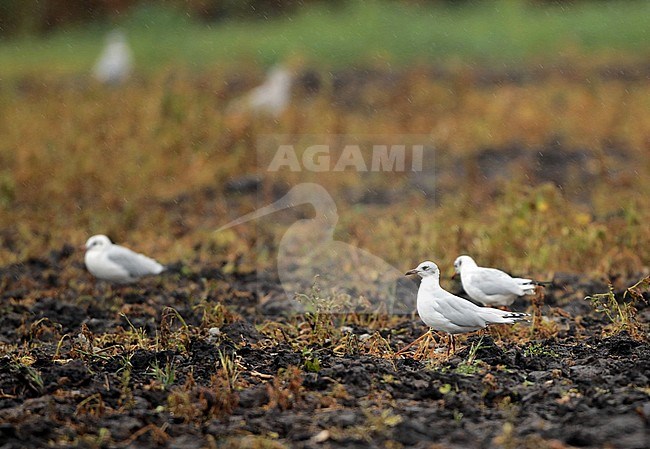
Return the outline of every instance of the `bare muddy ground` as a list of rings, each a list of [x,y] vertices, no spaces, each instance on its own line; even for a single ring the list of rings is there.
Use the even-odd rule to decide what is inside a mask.
[[[256,289],[278,290],[273,280],[255,280],[253,275],[223,273],[220,266],[200,267],[176,265],[160,279],[147,279],[138,287],[112,288],[92,281],[83,270],[81,256],[69,244],[45,257],[0,269],[3,287],[0,323],[0,448],[47,447],[163,447],[174,448],[233,447],[526,447],[647,448],[650,428],[650,347],[647,326],[650,309],[643,301],[636,301],[627,326],[616,327],[604,314],[595,312],[586,295],[607,291],[607,285],[572,275],[557,275],[554,286],[546,289],[542,315],[534,324],[492,330],[485,335],[471,334],[448,359],[443,346],[422,358],[395,353],[426,330],[417,317],[335,316],[308,315],[289,317],[264,313]],[[529,301],[518,300],[515,309],[528,309]],[[615,292],[623,305],[631,299]]]
[[[643,177],[648,126],[644,119],[648,64],[583,72],[560,67],[507,72],[416,72],[346,71],[326,77],[311,73],[299,78],[294,106],[281,121],[255,121],[226,113],[228,102],[259,83],[255,78],[222,83],[208,74],[188,79],[179,75],[150,85],[141,79],[123,93],[83,97],[75,84],[49,85],[32,78],[18,83],[15,96],[26,104],[8,102],[7,113],[19,131],[8,133],[6,165],[16,169],[17,177],[5,175],[0,194],[6,213],[0,232],[0,253],[10,262],[32,253],[39,256],[0,268],[0,448],[47,447],[113,448],[320,447],[646,448],[650,429],[650,365],[648,281],[631,292],[625,290],[647,275],[647,180]],[[342,209],[337,238],[401,262],[404,251],[433,249],[455,254],[478,246],[486,257],[517,260],[525,253],[529,267],[567,267],[610,276],[614,292],[595,305],[584,297],[608,292],[607,282],[577,273],[556,273],[542,298],[517,300],[513,309],[534,314],[532,322],[462,337],[456,353],[447,358],[445,342],[399,352],[426,331],[417,316],[329,315],[317,312],[288,316],[278,276],[254,274],[248,253],[259,244],[266,253],[258,258],[273,265],[280,229],[260,227],[215,236],[214,229],[256,206],[280,199],[298,179],[258,173],[252,153],[259,138],[267,133],[364,135],[384,132],[405,135],[433,134],[437,146],[431,171],[392,173],[389,179],[343,172],[341,180],[320,179]],[[166,274],[123,288],[95,282],[85,270],[76,238],[95,228],[143,244],[145,253],[159,236],[167,254],[190,258],[172,264]],[[61,106],[77,125],[66,127],[61,147],[42,153],[60,138]],[[113,117],[108,113],[124,107],[123,95],[134,105],[155,103]],[[312,216],[311,208],[294,210],[296,220]],[[459,292],[459,286],[444,278],[443,284]],[[56,202],[63,192],[75,201]],[[403,260],[409,269],[421,260]]]

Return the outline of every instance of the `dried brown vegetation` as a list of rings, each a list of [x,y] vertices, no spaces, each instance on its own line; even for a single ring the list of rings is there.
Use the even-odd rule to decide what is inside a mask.
[[[157,447],[335,447],[339,445],[410,447],[434,442],[449,446],[538,447],[587,446],[642,447],[648,419],[648,229],[650,181],[646,177],[650,141],[649,86],[643,81],[615,76],[601,67],[576,67],[525,71],[521,76],[463,69],[441,74],[422,67],[398,72],[353,71],[325,76],[317,93],[298,83],[290,109],[276,120],[228,112],[227,104],[255,80],[234,80],[221,73],[167,72],[111,90],[53,78],[44,84],[25,79],[0,91],[0,209],[0,293],[3,300],[0,327],[0,434],[9,446]],[[514,307],[534,313],[532,325],[492,327],[487,334],[462,337],[456,353],[447,358],[432,344],[400,355],[398,351],[426,331],[415,316],[331,315],[318,307],[333,299],[324,291],[302,292],[313,307],[301,315],[283,316],[279,279],[267,272],[291,215],[214,234],[219,226],[283,194],[293,182],[318,181],[336,198],[340,217],[335,234],[404,269],[431,257],[447,268],[457,254],[470,253],[482,262],[554,282],[532,302],[519,299]],[[248,174],[259,173],[258,140],[268,134],[289,134],[299,141],[307,134],[342,135],[378,134],[427,134],[435,141],[435,173],[398,173],[384,179],[347,172],[333,178],[287,172],[264,176],[251,193],[233,191],[232,185]],[[109,288],[89,278],[76,247],[97,231],[170,264],[169,273],[134,286]],[[443,267],[443,285],[459,290],[447,277]]]

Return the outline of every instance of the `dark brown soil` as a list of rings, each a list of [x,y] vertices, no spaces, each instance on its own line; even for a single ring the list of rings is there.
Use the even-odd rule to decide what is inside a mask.
[[[570,275],[557,275],[556,286],[547,288],[543,312],[556,327],[552,335],[541,330],[530,339],[528,327],[521,328],[519,336],[502,329],[468,337],[449,359],[438,353],[431,360],[393,354],[426,330],[416,317],[387,320],[386,325],[361,318],[326,317],[324,334],[314,317],[268,316],[258,302],[257,289],[279,290],[273,280],[254,280],[250,275],[225,275],[219,267],[192,268],[177,264],[160,279],[147,279],[137,287],[113,288],[92,282],[69,245],[47,257],[0,269],[3,284],[0,335],[4,355],[0,360],[0,448],[34,447],[156,447],[179,448],[222,447],[435,447],[585,447],[648,448],[650,425],[650,345],[647,341],[648,306],[640,302],[637,307],[634,339],[628,331],[615,332],[604,315],[594,312],[584,295],[606,291],[606,285]],[[66,286],[61,273],[75,271],[81,281]],[[226,369],[224,360],[234,361],[238,375]],[[525,309],[529,304],[521,299],[514,308]]]

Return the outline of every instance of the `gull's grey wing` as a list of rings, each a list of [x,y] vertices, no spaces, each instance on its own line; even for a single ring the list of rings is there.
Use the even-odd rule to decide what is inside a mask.
[[[491,268],[479,268],[471,271],[471,282],[485,294],[488,295],[506,295],[510,294],[521,295],[521,288],[514,279],[504,272],[500,270]]]
[[[485,321],[477,314],[478,306],[462,298],[456,296],[448,292],[444,291],[445,294],[438,298],[434,305],[435,309],[454,324],[461,327],[478,328],[485,326]]]
[[[119,265],[123,268],[133,277],[140,277],[159,273],[163,270],[163,266],[154,260],[141,254],[136,253],[129,249],[118,245],[114,245],[107,251],[107,258],[111,261]]]

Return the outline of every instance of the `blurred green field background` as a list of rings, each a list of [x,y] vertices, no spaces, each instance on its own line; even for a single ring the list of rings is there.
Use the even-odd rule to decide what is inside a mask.
[[[342,67],[351,65],[404,64],[419,62],[478,62],[495,65],[548,61],[580,54],[603,57],[650,54],[650,36],[647,24],[650,19],[650,1],[596,1],[549,3],[517,1],[477,2],[426,2],[422,4],[370,0],[361,2],[312,2],[301,8],[266,18],[227,18],[209,22],[199,20],[187,11],[153,2],[139,4],[118,14],[83,24],[77,23],[42,33],[16,32],[0,39],[0,76],[5,78],[30,72],[65,73],[81,73],[88,70],[102,47],[105,33],[117,25],[126,32],[134,51],[138,70],[142,72],[154,71],[163,67],[185,65],[196,69],[245,62],[253,62],[267,65],[290,57],[299,57],[324,67]],[[28,31],[37,27],[24,25]]]

